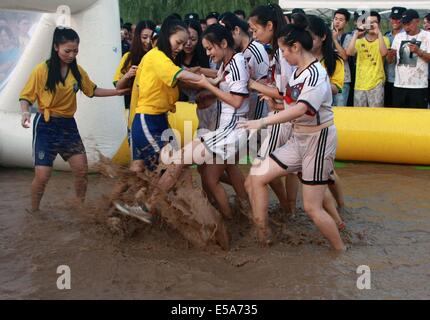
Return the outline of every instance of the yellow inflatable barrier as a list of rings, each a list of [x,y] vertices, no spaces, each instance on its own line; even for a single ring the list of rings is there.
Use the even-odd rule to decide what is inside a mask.
[[[375,162],[405,164],[426,165],[430,165],[430,110],[410,109],[382,108],[334,107],[335,122],[338,132],[338,137],[337,160],[351,160]]]
[[[338,132],[337,160],[347,160],[401,164],[430,165],[430,110],[408,109],[382,108],[334,107],[335,122]],[[176,113],[169,113],[169,122],[172,128],[176,129],[180,135],[182,145],[184,145],[184,124],[187,120],[192,123],[193,133],[197,129],[198,123],[195,104],[179,102],[176,106]],[[116,163],[127,164],[130,159],[130,153],[126,139],[114,159]],[[191,139],[188,133],[185,143]]]

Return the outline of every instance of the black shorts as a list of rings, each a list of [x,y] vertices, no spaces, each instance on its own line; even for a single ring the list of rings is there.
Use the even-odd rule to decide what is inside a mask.
[[[404,108],[419,108],[428,109],[428,88],[418,89],[413,89],[393,87],[393,93],[392,100],[395,107]]]

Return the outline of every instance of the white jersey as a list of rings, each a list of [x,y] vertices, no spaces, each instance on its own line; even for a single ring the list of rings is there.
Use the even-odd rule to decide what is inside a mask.
[[[246,117],[249,111],[249,96],[248,83],[250,76],[247,64],[243,54],[241,53],[236,53],[226,65],[222,64],[218,72],[218,76],[222,76],[222,80],[219,85],[220,90],[236,95],[244,96],[245,98],[240,108],[236,108],[222,101],[218,100],[218,104],[220,108],[220,112],[223,114],[234,114],[240,117]]]
[[[257,81],[262,79],[267,78],[270,64],[269,57],[263,45],[256,41],[252,40],[249,44],[247,48],[242,52],[247,62],[249,68],[250,78]]]
[[[332,101],[332,94],[330,80],[325,69],[318,60],[317,59],[298,75],[297,70],[291,78],[288,83],[284,97],[284,100],[287,106],[295,104],[299,102],[305,103],[308,107],[308,111],[302,116],[292,121],[293,124],[316,126],[327,122],[333,120]]]
[[[244,56],[247,62],[251,79],[258,81],[263,79],[267,79],[269,72],[269,68],[270,64],[269,57],[263,45],[253,40],[249,44],[247,48],[243,52]],[[250,109],[248,117],[250,119],[256,120],[261,118],[267,116],[268,110],[267,102],[264,100],[259,98],[258,92],[254,90],[250,92]]]
[[[281,96],[285,95],[285,90],[289,80],[294,72],[296,68],[290,65],[285,59],[282,55],[280,48],[275,53],[271,62],[271,79],[273,84],[275,84]]]

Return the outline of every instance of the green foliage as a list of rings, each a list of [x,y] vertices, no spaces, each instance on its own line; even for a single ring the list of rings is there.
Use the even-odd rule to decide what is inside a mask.
[[[151,19],[158,23],[162,22],[163,19],[172,13],[178,13],[183,17],[185,14],[193,12],[199,14],[201,19],[205,18],[208,13],[212,11],[216,11],[220,13],[227,11],[233,11],[239,9],[243,9],[247,15],[255,6],[267,4],[268,0],[214,0],[210,1],[196,0],[189,0],[185,1],[181,0],[119,0],[121,16],[124,20],[124,22],[130,22],[134,23],[140,20],[147,19]]]

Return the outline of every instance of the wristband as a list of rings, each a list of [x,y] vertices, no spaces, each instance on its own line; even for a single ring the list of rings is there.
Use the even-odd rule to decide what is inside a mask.
[[[22,115],[29,114],[27,115],[31,115],[31,113],[29,111],[26,111],[22,112]]]

